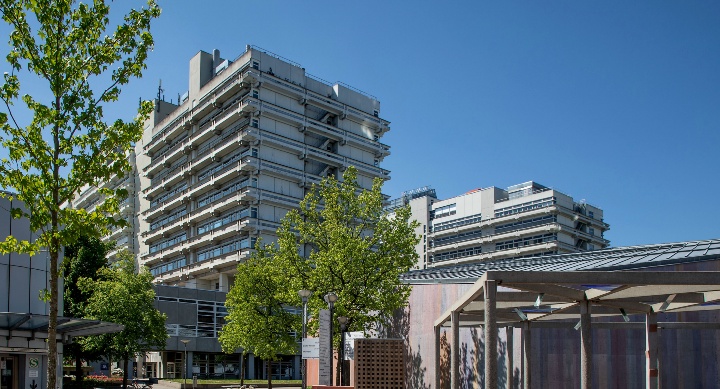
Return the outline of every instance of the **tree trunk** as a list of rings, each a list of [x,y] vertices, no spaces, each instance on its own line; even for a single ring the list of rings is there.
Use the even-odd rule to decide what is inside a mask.
[[[244,352],[241,354],[240,365],[240,385],[243,386],[244,384],[244,377],[245,373],[244,360],[245,353]]]
[[[124,389],[127,389],[128,368],[128,358],[125,358],[124,362],[123,377],[123,383],[122,385]]]
[[[83,378],[82,365],[82,361],[81,357],[78,352],[75,359],[75,368],[76,382],[81,382]]]
[[[272,380],[271,367],[271,363],[270,359],[267,359],[266,362],[266,367],[268,383],[268,389],[272,389]]]
[[[57,320],[59,307],[58,296],[58,268],[59,246],[58,238],[54,236],[51,238],[50,251],[50,311],[48,327],[48,382],[47,389],[54,389],[58,387],[57,382],[57,366],[58,354],[56,337],[57,331]],[[51,211],[52,227],[52,231],[57,231],[58,215],[58,211]]]

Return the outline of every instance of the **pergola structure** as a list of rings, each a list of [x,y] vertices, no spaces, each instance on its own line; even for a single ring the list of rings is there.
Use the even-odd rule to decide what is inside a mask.
[[[720,329],[720,323],[690,323],[686,322],[658,323],[656,313],[665,312],[669,313],[720,309],[720,272],[652,271],[547,271],[525,270],[488,270],[477,280],[470,289],[435,321],[435,371],[440,372],[440,335],[442,327],[451,327],[450,362],[451,389],[460,388],[459,362],[460,358],[459,327],[483,327],[485,339],[484,359],[485,388],[498,388],[497,357],[498,328],[504,327],[511,333],[513,328],[522,328],[523,370],[523,388],[531,388],[530,328],[546,327],[575,327],[581,333],[581,388],[591,389],[593,350],[591,332],[592,328],[645,328],[646,350],[646,387],[658,389],[659,373],[657,363],[657,328]],[[626,318],[624,322],[594,322],[592,318],[605,318],[613,316]],[[627,322],[628,315],[644,315],[646,322]],[[512,372],[512,353],[507,353],[508,375]],[[440,388],[439,378],[440,374],[436,374],[435,388]]]

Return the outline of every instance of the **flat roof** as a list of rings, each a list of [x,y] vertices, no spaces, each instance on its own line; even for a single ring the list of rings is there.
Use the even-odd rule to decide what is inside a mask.
[[[40,338],[47,338],[47,334],[50,316],[44,315],[24,313],[0,312],[0,336],[13,337]],[[95,320],[65,317],[57,317],[57,334],[64,336],[85,336],[119,332],[123,330],[124,326],[119,324]]]

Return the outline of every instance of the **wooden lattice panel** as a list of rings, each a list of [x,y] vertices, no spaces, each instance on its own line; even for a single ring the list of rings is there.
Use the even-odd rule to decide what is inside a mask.
[[[404,345],[402,340],[374,339],[356,339],[355,344],[354,359],[355,389],[405,389],[405,372]]]

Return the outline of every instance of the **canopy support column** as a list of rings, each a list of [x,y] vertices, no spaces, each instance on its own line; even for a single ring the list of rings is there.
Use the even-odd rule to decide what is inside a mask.
[[[592,381],[592,356],[593,352],[592,347],[591,322],[591,305],[589,300],[583,300],[579,302],[580,309],[581,337],[581,389],[591,389]]]
[[[659,373],[657,363],[657,353],[658,341],[657,336],[658,334],[657,315],[654,311],[646,314],[646,389],[658,389]]]
[[[483,287],[484,291],[485,324],[484,328],[485,342],[485,389],[497,389],[498,385],[498,373],[497,369],[498,359],[497,347],[498,341],[498,332],[496,316],[496,304],[497,282],[493,280],[486,280]]]
[[[531,330],[529,321],[524,321],[522,328],[522,336],[523,364],[523,389],[531,389]]]
[[[451,381],[451,389],[460,389],[459,364],[460,355],[459,336],[459,311],[451,311],[451,323],[452,341],[450,353]]]

